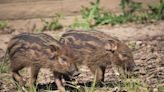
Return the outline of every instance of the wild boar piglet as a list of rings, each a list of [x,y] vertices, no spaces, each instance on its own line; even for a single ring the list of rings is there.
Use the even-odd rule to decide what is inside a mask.
[[[106,67],[111,64],[114,68],[115,69],[119,68],[120,67],[129,71],[131,71],[133,70],[135,66],[135,61],[134,63],[132,52],[128,46],[124,43],[121,41],[102,32],[98,31],[85,31],[75,30],[72,30],[68,31],[61,36],[60,42],[70,47],[75,53],[76,58],[75,62],[76,64],[80,64],[87,65],[90,69],[93,74],[96,74],[97,71],[97,79],[96,77],[97,82],[104,81],[104,76]],[[115,71],[117,71],[116,69]]]
[[[52,37],[46,34],[42,33],[23,33],[13,37],[9,42],[7,49],[7,51],[9,58],[11,66],[11,70],[13,79],[18,82],[21,86],[24,86],[25,85],[25,81],[24,81],[22,76],[20,75],[19,70],[20,70],[26,67],[30,67],[31,71],[30,84],[35,84],[40,68],[48,68],[52,70],[54,74],[54,78],[56,83],[59,90],[63,92],[65,91],[65,89],[62,84],[61,79],[61,74],[63,74],[75,76],[79,74],[78,70],[76,66],[72,61],[74,61],[74,55],[67,46],[63,45],[62,45],[56,40]]]

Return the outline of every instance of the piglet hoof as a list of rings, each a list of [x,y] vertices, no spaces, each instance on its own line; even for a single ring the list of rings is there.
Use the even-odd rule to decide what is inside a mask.
[[[29,92],[24,86],[20,87],[22,88],[23,92]]]

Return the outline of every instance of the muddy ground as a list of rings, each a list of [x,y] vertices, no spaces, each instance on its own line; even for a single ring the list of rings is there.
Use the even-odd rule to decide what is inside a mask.
[[[157,22],[145,24],[138,24],[130,23],[121,25],[109,26],[109,25],[97,27],[96,29],[116,37],[121,40],[128,44],[133,50],[133,54],[134,56],[135,62],[137,65],[138,70],[135,71],[135,77],[140,82],[138,83],[143,84],[143,88],[145,87],[149,89],[149,91],[147,92],[164,92],[164,40],[164,21],[159,21]],[[28,30],[19,30],[15,28],[7,28],[3,30],[0,30],[0,56],[1,60],[4,57],[6,46],[10,38],[17,34],[21,33],[22,32],[31,32]],[[16,86],[14,84],[11,78],[9,70],[5,73],[0,74],[0,92],[12,92],[17,92]],[[76,82],[77,81],[81,83],[85,83],[93,80],[93,76],[86,66],[82,66],[80,69],[82,73],[81,75],[76,78]],[[38,84],[46,84],[53,83],[53,77],[51,73],[47,70],[43,69],[39,74]],[[118,82],[123,80],[114,74],[114,72],[110,69],[111,67],[110,65],[109,67],[106,71],[105,78],[105,84],[109,84]],[[46,31],[45,33],[52,35],[55,38],[59,39],[61,34],[62,34],[68,29],[60,29],[62,30],[54,31]],[[112,92],[112,90],[118,90],[117,85],[113,86],[110,85],[109,87],[104,87],[97,90],[97,92]],[[29,79],[29,74],[26,69],[22,72],[26,75],[27,79]],[[145,92],[145,91],[141,89],[138,91],[133,91],[136,92]],[[118,92],[124,92],[126,89],[122,91],[115,91]],[[27,29],[29,28],[24,28]],[[0,61],[3,62],[2,60]],[[6,66],[8,65],[7,63]]]

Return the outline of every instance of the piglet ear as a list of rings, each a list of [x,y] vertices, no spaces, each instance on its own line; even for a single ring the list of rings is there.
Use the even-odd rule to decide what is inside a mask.
[[[112,40],[108,40],[108,43],[106,44],[104,48],[107,50],[105,51],[109,51],[114,52],[117,50],[118,46],[116,41]]]
[[[48,45],[51,52],[50,59],[54,59],[56,57],[60,54],[60,45],[55,43],[49,43]]]
[[[53,45],[49,45],[49,47],[52,53],[53,52],[59,50],[57,49],[59,48]]]
[[[56,43],[49,43],[48,45],[51,51],[51,52],[55,52],[59,50],[60,49],[60,45]]]

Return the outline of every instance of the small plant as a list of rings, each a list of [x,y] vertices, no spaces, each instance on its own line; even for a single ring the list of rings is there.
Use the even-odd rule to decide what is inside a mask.
[[[8,61],[0,61],[0,73],[8,73],[9,71],[9,65]]]
[[[68,27],[75,29],[86,29],[87,30],[91,28],[91,27],[88,21],[84,20],[81,20],[80,22],[80,20],[76,18],[73,24],[72,24]]]
[[[37,88],[36,87],[38,86],[32,85],[29,90],[29,92],[37,92]]]
[[[52,19],[50,22],[44,19],[41,19],[41,20],[43,23],[43,27],[40,28],[35,31],[39,32],[42,32],[46,30],[51,30],[49,31],[60,29],[63,27],[60,23],[59,20],[61,18],[61,14],[55,14],[57,15],[53,18]]]
[[[155,20],[164,19],[164,13],[163,15],[164,5],[164,0],[160,0],[160,2],[159,4],[155,4],[149,5],[149,9],[148,11],[144,11],[143,6],[142,8],[142,3],[131,1],[133,0],[121,0],[120,7],[122,11],[122,14],[117,15],[117,14],[111,12],[107,12],[102,9],[99,7],[100,1],[101,0],[96,0],[94,4],[94,2],[91,2],[91,6],[88,8],[82,7],[81,14],[84,21],[80,22],[79,21],[74,23],[73,26],[79,28],[79,26],[83,28],[83,27],[86,28],[86,26],[90,28],[92,28],[98,25],[110,24],[114,25],[116,24],[120,24],[128,22],[145,23],[149,22],[153,19]]]
[[[123,12],[123,14],[117,15],[115,13],[109,12],[104,12],[104,11],[100,14],[95,21],[96,21],[96,25],[109,24],[113,24],[111,25],[117,24],[121,24],[127,22],[132,22],[137,20],[137,17],[133,15],[133,13],[140,9],[141,9],[142,5],[141,7],[141,3],[134,2],[130,0],[121,0],[121,2],[120,6]]]
[[[130,0],[122,0],[120,5],[122,9],[123,13],[124,14],[116,15],[116,14],[111,12],[107,12],[102,9],[99,6],[100,2],[101,1],[97,0],[96,1],[95,3],[91,2],[91,6],[90,8],[86,8],[82,7],[81,14],[83,19],[86,20],[86,21],[90,27],[93,27],[99,25],[110,24],[114,25],[115,24],[119,24],[124,23],[130,21],[136,21],[137,17],[133,16],[133,13],[139,9],[141,8],[141,3],[134,2]]]
[[[130,79],[131,80],[127,80],[123,82],[124,88],[129,92],[138,92],[142,90],[144,90],[144,92],[148,92],[148,87],[146,87],[146,85],[140,83],[138,80]]]
[[[130,48],[134,50],[139,49],[140,48],[139,44],[138,44],[135,42],[131,42],[128,44],[129,48]]]
[[[97,75],[96,77],[97,72],[96,70],[96,74],[95,74],[93,82],[91,87],[89,91],[90,92],[95,92],[96,80]]]
[[[90,21],[100,14],[100,7],[99,9],[100,0],[96,0],[95,4],[94,2],[89,3],[91,4],[91,7],[89,8],[82,7],[81,14],[83,18],[88,20],[89,21]]]
[[[13,81],[13,84],[16,85],[17,92],[28,92],[26,88],[19,85],[19,83],[15,81]]]
[[[149,5],[149,10],[150,8],[151,14],[150,12],[151,17],[157,20],[162,19],[164,19],[164,0],[160,0],[160,3],[157,3]]]
[[[19,83],[15,81],[12,82],[16,85],[17,91],[18,92],[37,92],[37,86],[33,85],[32,85],[29,87],[27,87],[19,85]]]
[[[126,90],[128,92],[149,92],[148,89],[148,85],[146,85],[146,84],[141,82],[140,79],[134,78],[135,77],[130,77],[126,75],[121,75],[120,78],[121,78],[121,82],[116,84],[117,85],[114,85],[120,89]]]
[[[163,92],[164,90],[164,86],[158,86],[158,90],[159,92]]]
[[[100,10],[99,6],[100,0],[96,0],[95,4],[94,2],[89,3],[91,4],[91,7],[90,8],[82,7],[81,14],[83,19],[84,20],[80,21],[77,19],[75,19],[75,22],[70,26],[71,28],[82,29],[89,29],[93,27],[94,27],[95,23],[95,18],[99,16],[100,12]]]
[[[120,6],[122,10],[124,15],[128,15],[133,13],[138,10],[142,8],[142,7],[141,3],[135,2],[131,0],[121,0]]]
[[[164,80],[160,79],[162,80],[158,80],[156,84],[156,89],[157,87],[158,92],[164,92],[164,85],[162,84],[164,81]]]
[[[95,25],[99,25],[110,24],[114,25],[115,24],[119,24],[124,23],[128,20],[123,16],[117,16],[116,14],[112,13],[104,13],[100,16],[102,17],[97,17],[95,21],[96,22]]]
[[[4,29],[4,28],[8,27],[8,23],[5,21],[0,20],[0,29]]]

